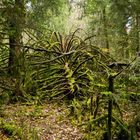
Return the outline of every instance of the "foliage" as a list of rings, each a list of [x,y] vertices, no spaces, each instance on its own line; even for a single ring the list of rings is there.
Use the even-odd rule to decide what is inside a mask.
[[[93,0],[74,2],[76,1],[52,0],[27,0],[13,1],[3,0],[0,3],[0,62],[0,105],[7,104],[14,101],[22,101],[31,104],[36,105],[36,109],[28,115],[36,118],[40,116],[41,109],[37,106],[48,100],[61,102],[63,99],[71,110],[71,115],[73,115],[73,122],[81,126],[87,133],[84,139],[137,139],[139,136],[139,117],[137,105],[139,105],[140,93],[139,94],[140,69],[139,56],[140,42],[139,29],[140,25],[139,12],[139,1],[135,0],[127,1],[123,0],[119,1],[111,0],[113,1],[105,0],[101,1]],[[68,27],[65,27],[73,21],[67,19],[70,15],[72,4],[74,4],[75,9],[82,8],[82,13],[76,13],[72,16],[78,16],[78,22],[88,19],[87,30],[83,33],[79,29],[66,35]],[[4,123],[1,129],[12,135],[23,132],[12,124]],[[37,137],[35,128],[32,128],[33,135],[28,137]],[[126,67],[116,65],[120,63],[127,65]],[[113,61],[114,67],[109,67]],[[134,56],[137,51],[138,57]],[[13,72],[10,72],[11,68]]]
[[[91,71],[98,65],[100,65],[100,61],[99,57],[106,57],[100,52],[99,48],[92,48],[93,50],[90,49],[90,44],[76,36],[76,32],[75,32],[70,35],[63,37],[58,33],[53,33],[45,48],[40,49],[41,53],[39,54],[37,50],[40,48],[36,48],[36,43],[34,47],[35,48],[29,48],[34,50],[34,53],[26,59],[31,63],[31,69],[36,70],[30,75],[30,79],[31,77],[34,78],[30,81],[35,82],[34,85],[37,85],[37,92],[45,93],[47,96],[54,97],[59,95],[59,94],[65,97],[66,95],[69,99],[73,99],[74,97],[83,96],[87,96],[90,94],[85,91],[92,90],[93,86],[93,82],[95,74]],[[99,51],[99,54],[94,52]],[[93,66],[90,65],[93,63]],[[32,59],[35,58],[36,56],[36,59]],[[29,60],[30,58],[31,62]],[[47,57],[46,55],[47,52]],[[96,70],[97,72],[97,67]],[[26,80],[29,81],[31,80]],[[93,91],[88,91],[91,92]]]
[[[36,34],[38,37],[39,38],[41,34],[46,32],[48,29],[52,31],[56,30],[60,30],[61,29],[59,28],[60,26],[64,28],[62,28],[61,31],[63,31],[65,30],[65,26],[64,23],[64,16],[66,20],[67,14],[67,5],[68,1],[60,0],[55,1],[55,0],[36,0],[32,0],[27,2],[27,28],[34,30],[36,33]]]

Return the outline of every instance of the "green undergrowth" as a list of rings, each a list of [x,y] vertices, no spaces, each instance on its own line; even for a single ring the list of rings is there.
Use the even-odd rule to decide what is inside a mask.
[[[59,126],[58,121],[67,121],[62,124],[66,124],[69,118],[74,125],[80,127],[87,134],[79,137],[87,140],[94,139],[100,140],[108,138],[117,139],[136,139],[139,135],[139,130],[131,124],[136,124],[135,126],[139,125],[139,120],[134,118],[138,118],[139,114],[137,114],[138,110],[137,105],[139,106],[139,101],[140,97],[139,92],[139,59],[134,60],[128,64],[125,64],[126,67],[121,67],[117,65],[125,63],[118,63],[107,53],[93,43],[92,42],[92,37],[89,36],[81,38],[76,34],[80,32],[78,28],[76,31],[67,35],[63,35],[58,32],[54,32],[43,39],[24,46],[25,52],[21,53],[20,59],[21,63],[19,70],[19,75],[11,76],[6,70],[0,71],[0,105],[5,105],[5,111],[2,107],[1,116],[2,119],[1,124],[1,128],[5,134],[12,135],[11,137],[18,137],[24,139],[30,139],[34,136],[39,139],[41,136],[46,137],[41,139],[52,139],[46,134],[53,133],[57,134],[55,130],[59,130],[61,127],[56,129],[52,127],[51,122],[55,122]],[[65,107],[63,109],[63,104],[60,104],[60,111],[57,103],[65,103]],[[45,104],[43,102],[47,100],[53,102]],[[61,132],[57,139],[63,138]],[[21,135],[25,132],[27,132],[25,136]],[[49,123],[46,127],[45,121]],[[21,103],[26,103],[26,105],[21,105]],[[6,119],[12,117],[12,120]],[[48,108],[49,112],[45,112]],[[8,104],[13,102],[13,105]],[[126,135],[121,135],[122,132]],[[19,105],[16,103],[20,101]],[[67,115],[67,109],[69,113]],[[73,131],[73,128],[69,129]],[[51,132],[52,129],[55,132]],[[6,68],[5,64],[4,68]]]

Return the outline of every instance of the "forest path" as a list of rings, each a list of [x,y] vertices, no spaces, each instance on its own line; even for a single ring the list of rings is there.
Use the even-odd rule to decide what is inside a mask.
[[[83,135],[82,130],[81,130],[75,126],[72,125],[70,120],[69,119],[68,114],[69,116],[69,109],[67,108],[65,104],[61,103],[62,104],[54,103],[46,103],[40,106],[34,105],[26,105],[16,104],[8,105],[1,107],[0,114],[0,140],[77,140],[81,139]],[[3,135],[3,129],[6,132],[4,133],[8,135]],[[12,138],[8,136],[12,134]]]

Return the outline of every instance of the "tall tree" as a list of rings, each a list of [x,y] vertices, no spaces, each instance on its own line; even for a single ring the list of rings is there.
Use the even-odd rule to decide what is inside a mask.
[[[109,23],[109,15],[108,17],[109,9],[109,1],[107,0],[100,1],[98,0],[88,0],[87,3],[86,13],[90,15],[92,15],[92,19],[89,21],[91,21],[90,28],[93,28],[94,31],[93,31],[97,38],[96,37],[96,42],[98,42],[97,45],[104,49],[108,54],[110,49],[109,43],[110,45],[109,40],[109,30],[110,30],[108,25]]]
[[[12,2],[10,6],[7,2],[7,16],[8,30],[9,38],[9,62],[8,66],[9,68],[9,72],[10,74],[15,76],[19,74],[20,60],[21,48],[23,44],[22,43],[22,33],[24,28],[25,20],[25,0],[16,0]]]
[[[136,42],[135,40],[136,44],[135,42],[136,45],[136,50],[137,52],[140,51],[140,28],[139,30],[140,26],[140,1],[138,0],[135,0],[131,1],[132,15],[131,17],[133,21],[133,25],[134,33],[136,34],[133,34],[135,37]]]
[[[6,36],[8,37],[9,56],[8,63],[8,72],[10,76],[14,79],[15,83],[15,88],[13,94],[16,95],[21,96],[22,94],[21,90],[20,89],[20,85],[21,79],[20,75],[21,61],[21,49],[23,45],[23,43],[22,34],[24,29],[25,23],[26,10],[25,9],[25,0],[15,0],[7,1],[9,0],[4,0],[2,1],[3,9],[3,14],[4,22],[2,22],[6,24],[4,24],[4,28],[7,32]],[[8,41],[6,40],[5,40],[6,42]]]

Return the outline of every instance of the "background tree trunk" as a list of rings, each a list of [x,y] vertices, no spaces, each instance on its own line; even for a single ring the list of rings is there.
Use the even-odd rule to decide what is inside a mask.
[[[139,33],[139,13],[136,13],[136,52],[139,52],[140,48],[140,43],[139,36],[140,38]]]
[[[109,55],[109,47],[108,33],[107,25],[106,12],[105,7],[102,12],[103,16],[102,14],[103,18],[103,26],[104,32],[103,30],[104,34],[104,39],[105,37],[104,41],[105,39],[105,44],[106,48],[108,51],[107,51]]]

